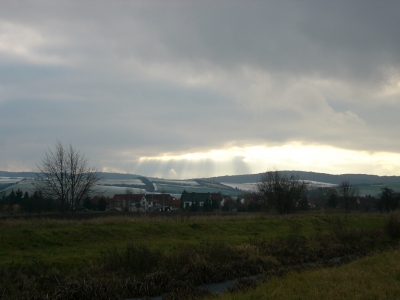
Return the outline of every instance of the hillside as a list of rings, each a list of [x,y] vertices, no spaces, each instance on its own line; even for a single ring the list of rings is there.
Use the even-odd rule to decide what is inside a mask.
[[[281,171],[284,173],[298,175],[300,179],[334,184],[338,184],[344,180],[348,180],[352,183],[357,185],[360,184],[371,184],[394,183],[400,183],[400,176],[383,176],[363,174],[331,174],[312,172],[298,171],[292,170],[294,171]],[[230,175],[191,179],[189,180],[202,180],[218,182],[237,183],[251,183],[258,182],[263,173],[256,174]],[[142,176],[141,175],[118,173],[100,172],[100,177],[106,180],[121,179],[135,179]],[[0,177],[35,177],[35,172],[14,172],[0,171]],[[148,178],[152,181],[157,181],[158,179]]]
[[[290,174],[294,174],[298,175],[300,179],[327,183],[334,184],[338,184],[345,180],[347,180],[356,185],[365,184],[372,184],[395,183],[400,183],[400,176],[384,176],[361,174],[343,174],[337,175],[322,173],[299,171],[281,171],[284,173]],[[253,183],[259,181],[263,172],[258,174],[254,174],[225,176],[221,176],[206,178],[201,178],[204,180],[214,181],[218,182],[237,183]]]
[[[262,173],[256,174],[221,176],[197,179],[185,180],[171,180],[147,177],[133,174],[99,172],[102,179],[96,184],[100,194],[111,197],[115,194],[125,193],[126,188],[131,188],[134,193],[163,192],[172,194],[178,197],[185,190],[188,192],[211,192],[215,193],[219,192],[226,195],[237,196],[243,190],[251,190],[251,185],[246,184],[259,182]],[[346,179],[353,185],[359,186],[362,195],[370,195],[377,196],[384,185],[396,191],[400,191],[400,176],[383,176],[360,174],[343,174],[337,175],[313,172],[295,171],[281,171],[287,174],[294,174],[298,175],[300,179],[329,184],[339,184]],[[34,190],[32,182],[29,178],[35,178],[35,172],[12,172],[0,171],[0,191],[8,192],[12,190],[20,189],[30,193]]]

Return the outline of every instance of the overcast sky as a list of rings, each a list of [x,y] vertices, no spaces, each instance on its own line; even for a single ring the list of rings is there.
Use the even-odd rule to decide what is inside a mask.
[[[91,163],[103,171],[130,173],[168,178],[186,178],[255,173],[271,169],[315,171],[335,174],[358,173],[385,175],[400,175],[400,1],[158,1],[14,1],[0,0],[0,171],[33,171],[48,147],[52,148],[58,140],[81,150]]]

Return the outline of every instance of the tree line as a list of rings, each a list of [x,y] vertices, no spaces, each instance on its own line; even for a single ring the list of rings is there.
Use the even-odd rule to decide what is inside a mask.
[[[18,206],[18,211],[25,213],[34,213],[53,212],[57,212],[61,210],[61,206],[60,202],[51,198],[45,197],[41,191],[36,191],[30,196],[28,192],[24,192],[19,189],[15,190],[17,191],[11,190],[9,193],[3,192],[0,195],[0,208],[2,212],[8,211],[12,210],[14,206]]]
[[[261,179],[257,186],[257,192],[251,197],[256,197],[262,204],[266,210],[274,210],[280,214],[289,214],[301,210],[309,210],[314,204],[309,201],[309,197],[314,198],[321,198],[329,200],[324,205],[331,208],[341,208],[349,212],[359,207],[364,211],[376,210],[382,212],[387,212],[399,209],[400,199],[400,193],[398,193],[388,187],[383,187],[379,196],[376,198],[369,196],[361,197],[359,189],[347,180],[342,181],[336,188],[319,188],[311,190],[307,181],[301,180],[294,174],[290,175],[277,171],[268,171],[261,176]]]

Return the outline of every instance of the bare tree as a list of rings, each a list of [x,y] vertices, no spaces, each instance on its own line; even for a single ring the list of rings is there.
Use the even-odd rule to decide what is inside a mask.
[[[88,161],[80,151],[74,149],[72,145],[65,146],[59,141],[55,145],[54,150],[48,149],[43,157],[40,165],[37,165],[37,170],[36,174],[38,178],[33,185],[44,194],[43,195],[60,201],[63,213],[69,210],[73,211],[83,198],[90,195],[96,191],[94,189],[96,184],[100,179],[97,169],[88,165]]]
[[[262,175],[261,180],[257,185],[258,192],[264,196],[267,205],[274,208],[278,212],[281,214],[287,214],[295,211],[297,201],[304,197],[308,188],[308,182],[301,180],[293,174],[289,176],[277,171],[268,171]]]
[[[344,207],[348,213],[352,208],[353,208],[360,194],[359,189],[351,185],[349,181],[345,180],[340,183],[338,188],[338,192],[341,197],[342,198]]]

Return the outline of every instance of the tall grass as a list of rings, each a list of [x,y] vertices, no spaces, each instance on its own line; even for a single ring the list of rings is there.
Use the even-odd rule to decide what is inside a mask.
[[[244,289],[218,297],[205,297],[208,299],[232,300],[277,299],[336,299],[340,300],[355,299],[400,299],[400,283],[399,279],[400,263],[400,250],[394,250],[368,256],[345,265],[331,268],[322,268],[307,270],[300,273],[296,271],[290,271],[285,276],[268,278],[267,280],[261,280],[256,287],[252,287],[249,291]]]
[[[112,217],[89,220],[55,220],[15,221],[2,225],[6,230],[1,233],[10,250],[21,245],[11,246],[13,234],[27,238],[33,236],[32,242],[37,243],[37,249],[48,255],[55,251],[63,251],[59,257],[64,257],[69,264],[56,264],[44,258],[34,261],[18,261],[0,268],[0,297],[7,299],[47,299],[117,299],[158,295],[162,294],[171,299],[194,299],[205,295],[196,289],[197,285],[216,282],[258,274],[268,277],[290,273],[294,268],[298,271],[308,269],[311,264],[321,266],[337,264],[336,258],[341,256],[341,263],[363,256],[389,244],[398,243],[384,233],[380,217],[367,217],[319,216],[276,217],[268,219],[260,215],[219,216],[215,215],[202,216],[192,215],[187,219],[176,216],[165,220],[165,215],[152,218],[126,216],[119,218]],[[82,264],[83,251],[94,251],[99,246],[103,247],[100,254],[92,255],[86,264]],[[243,280],[234,288],[238,291],[252,286],[254,282]],[[55,238],[62,245],[54,244]],[[79,258],[77,250],[82,252]],[[17,250],[26,254],[25,250]]]
[[[384,228],[387,234],[392,238],[396,239],[400,238],[400,211],[398,211],[390,213],[385,223],[385,227]]]
[[[0,219],[0,228],[27,227],[39,227],[54,226],[58,227],[62,226],[99,225],[112,225],[126,223],[147,223],[152,222],[163,223],[167,223],[171,222],[175,223],[198,222],[218,222],[225,221],[230,222],[246,220],[254,220],[265,219],[265,215],[253,213],[237,214],[212,213],[206,214],[184,213],[158,214],[136,214],[113,215],[107,216],[107,214],[91,218],[63,219],[62,216],[55,218],[49,218],[45,215],[34,218],[22,218],[24,217],[6,218]]]
[[[96,225],[110,225],[124,223],[146,223],[151,222],[166,223],[209,222],[230,222],[251,220],[292,219],[328,218],[336,218],[342,220],[347,215],[339,212],[326,214],[322,212],[317,211],[315,212],[309,212],[296,215],[278,215],[274,213],[263,212],[255,213],[226,213],[222,212],[206,213],[193,213],[183,212],[161,213],[123,213],[119,214],[111,213],[97,213],[79,214],[71,215],[66,218],[61,215],[54,214],[50,215],[43,214],[34,216],[30,215],[17,215],[0,218],[0,228],[23,227],[27,226],[32,227],[51,226]],[[367,215],[353,213],[351,217],[362,217],[379,216],[379,214],[371,214]]]

